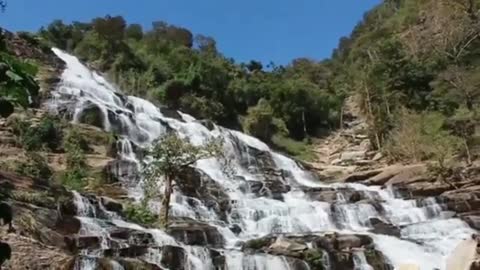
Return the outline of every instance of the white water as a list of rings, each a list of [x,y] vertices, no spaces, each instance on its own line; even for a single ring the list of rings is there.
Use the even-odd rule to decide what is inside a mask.
[[[396,225],[402,225],[401,239],[382,235],[372,235],[376,245],[395,266],[406,263],[414,263],[426,270],[437,268],[444,269],[445,258],[462,239],[468,238],[473,231],[460,219],[443,219],[441,206],[433,200],[427,200],[421,208],[416,201],[395,198],[392,190],[383,190],[378,187],[368,187],[356,184],[340,184],[326,185],[318,181],[289,158],[271,151],[267,145],[255,138],[217,126],[211,132],[189,115],[179,114],[184,121],[166,117],[151,102],[135,97],[127,97],[125,102],[116,94],[117,89],[101,76],[90,71],[74,57],[56,49],[53,51],[68,64],[62,76],[62,82],[48,105],[54,111],[66,104],[72,108],[73,120],[78,122],[82,109],[95,103],[106,116],[109,112],[115,116],[115,123],[105,116],[104,126],[106,130],[120,131],[119,152],[124,159],[138,161],[131,144],[147,147],[157,138],[165,134],[167,125],[181,136],[198,145],[213,137],[223,137],[225,155],[233,167],[236,177],[225,174],[220,161],[213,159],[198,161],[196,167],[204,172],[225,189],[233,204],[228,221],[241,227],[242,231],[238,237],[220,222],[216,213],[197,200],[195,208],[186,203],[186,197],[176,190],[172,202],[173,215],[189,217],[208,222],[219,229],[226,241],[226,248],[235,248],[236,242],[275,233],[304,233],[334,231],[365,233],[371,228],[369,218],[377,217]],[[261,180],[255,172],[255,158],[250,155],[250,148],[269,152],[277,168],[288,173],[287,182],[294,189],[283,195],[283,201],[257,196],[240,188],[245,182],[239,180],[239,176],[246,180]],[[385,213],[380,213],[369,203],[346,204],[343,194],[338,195],[340,200],[332,207],[331,203],[310,200],[300,187],[350,188],[364,193],[373,199],[380,200]],[[261,270],[266,269],[289,270],[290,266],[283,257],[264,255],[245,255],[237,250],[225,253],[228,270]],[[102,235],[102,248],[108,248],[108,237],[99,221],[93,218],[91,208],[78,193],[75,197],[80,214],[91,218],[81,218],[83,233]],[[184,246],[188,256],[188,267],[192,270],[204,270],[213,269],[209,255],[204,248]],[[153,234],[157,245],[181,245],[162,231],[145,229],[137,225],[114,219],[115,226],[147,231]],[[140,182],[133,186],[129,183],[125,183],[129,188],[130,196],[138,200],[143,196]],[[356,269],[370,269],[362,252],[355,255]],[[158,263],[161,257],[153,251],[150,257],[152,262]],[[159,204],[152,203],[152,210],[159,211]],[[94,269],[86,264],[81,269]]]

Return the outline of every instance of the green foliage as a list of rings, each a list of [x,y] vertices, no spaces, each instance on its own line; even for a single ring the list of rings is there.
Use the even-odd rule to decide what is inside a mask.
[[[145,97],[154,102],[158,102],[201,118],[209,119],[228,127],[239,128],[241,118],[247,114],[249,107],[256,106],[260,99],[265,99],[271,104],[276,123],[285,122],[290,135],[300,139],[315,134],[318,128],[336,127],[343,96],[336,96],[335,91],[330,82],[333,73],[327,68],[328,64],[305,59],[285,68],[271,65],[272,71],[265,71],[262,63],[254,60],[247,64],[236,64],[218,52],[214,38],[201,35],[193,36],[189,30],[162,22],[154,22],[152,30],[144,31],[138,24],[127,25],[121,17],[95,18],[91,23],[66,25],[57,20],[41,32],[41,36],[60,47],[73,51],[80,57],[109,74],[127,93]],[[82,33],[82,38],[76,40],[77,33]],[[276,104],[284,101],[286,105]]]
[[[48,192],[34,191],[28,190],[30,191],[14,190],[13,190],[11,194],[11,198],[14,200],[23,202],[36,205],[43,207],[50,207],[55,204],[55,199],[51,196],[50,196]]]
[[[420,161],[429,159],[433,159],[440,167],[444,167],[447,159],[452,157],[458,153],[461,144],[459,138],[453,135],[447,130],[445,130],[445,117],[438,113],[433,112],[418,114],[403,110],[389,138],[387,150],[391,157],[401,160],[407,160]]]
[[[12,126],[14,133],[18,136],[19,142],[18,142],[22,147],[28,151],[33,151],[43,149],[48,149],[52,151],[57,151],[61,146],[63,137],[62,124],[57,118],[48,115],[41,118],[39,122],[35,125],[22,119],[14,119],[12,122]]]
[[[44,156],[35,152],[26,152],[26,160],[18,163],[16,166],[15,171],[19,174],[37,179],[48,180],[51,178],[53,173],[46,160]]]
[[[244,121],[244,129],[247,133],[256,137],[266,142],[270,142],[272,137],[276,133],[283,135],[287,135],[288,131],[286,127],[284,122],[280,119],[274,117],[274,112],[267,100],[261,99],[256,106],[248,109],[248,113]]]
[[[81,191],[86,187],[88,183],[85,179],[86,176],[85,173],[77,169],[78,170],[68,170],[60,174],[59,177],[60,183],[70,190],[74,190]]]
[[[160,224],[163,226],[168,226],[170,198],[172,191],[172,181],[181,181],[178,177],[188,168],[194,165],[197,161],[221,155],[222,151],[223,141],[217,139],[213,139],[200,146],[193,145],[186,140],[179,137],[175,134],[168,134],[155,142],[152,149],[148,153],[149,160],[144,163],[143,173],[145,181],[143,189],[145,196],[144,205],[147,205],[148,201],[154,197],[159,196],[159,186],[161,179],[165,188],[162,200],[162,212],[160,218]]]
[[[322,250],[314,249],[310,249],[305,252],[304,253],[304,259],[310,266],[312,270],[325,270],[324,267],[325,263],[324,258],[324,251]]]
[[[68,188],[74,190],[82,190],[88,183],[87,179],[90,175],[89,174],[90,171],[86,161],[85,149],[88,145],[83,137],[75,127],[70,129],[65,138],[64,142],[64,146],[66,157],[66,171],[61,174],[59,178],[61,183]]]
[[[305,161],[313,161],[315,157],[315,153],[312,151],[313,147],[308,141],[308,139],[304,139],[303,141],[298,141],[278,134],[273,136],[272,141],[273,146],[278,149],[290,155]]]
[[[140,204],[128,203],[124,208],[124,212],[125,216],[129,221],[147,226],[152,226],[158,219],[158,217],[151,212],[144,204]]]
[[[0,116],[6,117],[12,113],[11,109],[7,110],[3,109],[9,106],[19,106],[25,108],[29,107],[36,99],[38,95],[39,87],[34,80],[34,77],[37,72],[37,67],[25,61],[21,61],[15,57],[4,52],[0,52],[0,100],[2,103],[2,109],[0,109]]]

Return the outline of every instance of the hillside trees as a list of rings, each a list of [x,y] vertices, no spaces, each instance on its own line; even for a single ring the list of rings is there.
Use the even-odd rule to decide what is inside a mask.
[[[72,51],[82,59],[110,75],[127,93],[144,97],[150,100],[193,115],[195,117],[209,119],[231,128],[243,128],[241,118],[247,115],[250,107],[255,107],[261,98],[271,106],[274,118],[286,122],[289,133],[295,138],[302,139],[316,134],[318,128],[332,128],[337,125],[341,102],[330,83],[332,75],[327,64],[304,58],[300,59],[285,67],[270,65],[271,70],[266,70],[261,62],[253,60],[245,64],[237,64],[231,59],[224,57],[217,49],[216,42],[213,38],[202,35],[194,35],[187,29],[169,24],[162,21],[153,22],[151,29],[145,30],[138,24],[127,24],[123,18],[109,16],[102,18],[97,18],[88,23],[66,25],[59,20],[40,30],[40,35],[47,41],[60,48]],[[277,104],[285,100],[286,104]],[[80,40],[76,38],[82,33]]]

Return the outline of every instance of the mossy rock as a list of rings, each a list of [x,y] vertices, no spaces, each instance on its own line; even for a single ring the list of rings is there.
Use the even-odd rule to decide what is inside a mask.
[[[369,249],[365,251],[365,256],[370,266],[375,270],[394,270],[393,266],[389,265],[385,257],[380,251],[373,249]]]
[[[326,262],[324,260],[326,251],[319,249],[310,249],[303,253],[303,260],[309,264],[311,270],[326,270],[324,266]]]

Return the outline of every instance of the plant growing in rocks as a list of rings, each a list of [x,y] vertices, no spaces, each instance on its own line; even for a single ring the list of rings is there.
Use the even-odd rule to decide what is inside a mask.
[[[152,148],[149,152],[150,161],[145,162],[143,173],[145,177],[144,190],[145,196],[144,205],[146,205],[151,198],[159,196],[159,183],[162,182],[164,187],[164,192],[161,202],[160,225],[165,228],[168,226],[169,216],[169,208],[171,195],[173,191],[173,181],[180,181],[179,176],[188,168],[194,165],[197,161],[214,157],[221,156],[223,141],[216,139],[209,140],[203,146],[195,146],[188,141],[179,137],[174,134],[168,134],[155,142]]]

